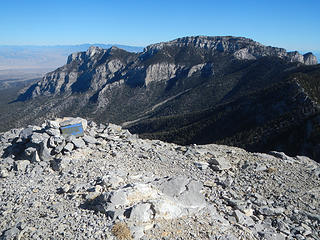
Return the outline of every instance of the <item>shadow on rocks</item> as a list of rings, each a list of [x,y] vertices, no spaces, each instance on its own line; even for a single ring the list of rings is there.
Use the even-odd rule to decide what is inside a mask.
[[[17,140],[19,140],[19,138],[17,137],[15,138],[14,138],[11,144],[6,148],[5,148],[3,153],[1,157],[2,158],[4,158],[11,157],[16,160],[19,160],[19,156],[20,158],[23,154],[25,149],[25,143]],[[13,157],[11,156],[15,156]]]
[[[79,205],[80,208],[86,210],[92,210],[96,212],[103,212],[103,208],[104,209],[102,204],[104,200],[104,197],[102,193],[101,195],[100,195],[93,199],[88,199],[83,203]]]

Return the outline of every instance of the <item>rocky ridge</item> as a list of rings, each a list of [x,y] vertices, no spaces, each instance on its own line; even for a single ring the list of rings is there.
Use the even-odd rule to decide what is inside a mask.
[[[224,36],[218,36],[214,37],[206,36],[197,36],[193,37],[185,37],[176,39],[172,41],[155,44],[146,47],[145,52],[155,52],[169,46],[181,47],[185,47],[192,46],[197,48],[201,48],[208,49],[219,52],[225,52],[233,54],[235,58],[242,60],[250,60],[260,58],[264,56],[273,56],[285,59],[291,62],[299,62],[308,65],[312,65],[317,64],[317,58],[311,53],[307,53],[303,55],[296,51],[291,52],[287,52],[285,49],[276,47],[266,46],[251,39],[242,37]]]
[[[165,54],[166,59],[156,61],[148,64],[148,60],[153,57],[160,51],[169,48],[177,48],[181,49],[186,48],[203,49],[213,56],[221,53],[229,55],[238,60],[255,60],[264,57],[276,57],[289,62],[296,62],[308,65],[312,65],[317,64],[317,58],[311,53],[302,55],[296,51],[292,52],[288,52],[282,48],[266,46],[247,38],[226,36],[217,37],[197,36],[195,37],[189,37],[179,38],[172,41],[154,44],[146,47],[142,53],[130,53],[116,47],[112,47],[108,49],[103,49],[98,47],[92,46],[85,52],[72,53],[68,58],[67,64],[50,73],[46,74],[44,78],[36,84],[32,86],[21,95],[21,99],[34,98],[38,96],[63,94],[65,92],[84,92],[90,90],[95,91],[97,95],[107,87],[114,82],[122,82],[131,86],[142,85],[146,86],[151,82],[167,81],[176,77],[180,78],[183,76],[183,72],[187,72],[189,77],[197,71],[201,71],[206,64],[213,64],[209,62],[193,64],[183,63],[181,64],[174,62],[170,53]]]
[[[268,154],[250,153],[242,149],[215,144],[182,146],[167,143],[156,140],[143,140],[114,124],[98,124],[78,118],[64,118],[45,122],[40,126],[32,126],[22,129],[14,129],[0,134],[0,153],[2,157],[0,161],[0,239],[320,239],[320,165],[309,158],[301,156],[289,157],[280,152],[272,152]],[[85,132],[84,136],[78,138],[61,135],[60,126],[81,121]]]

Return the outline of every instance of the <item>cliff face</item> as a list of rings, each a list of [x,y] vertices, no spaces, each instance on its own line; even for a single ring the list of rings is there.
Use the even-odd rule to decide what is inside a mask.
[[[26,98],[33,98],[42,95],[56,95],[68,92],[83,92],[89,90],[98,90],[110,79],[114,78],[116,72],[124,68],[128,60],[114,55],[125,51],[114,47],[106,50],[98,47],[91,47],[85,52],[73,53],[68,57],[67,64],[50,73],[46,74],[44,78],[34,86],[34,90],[32,91],[32,95],[26,96]],[[135,54],[126,52],[127,55],[134,56]]]

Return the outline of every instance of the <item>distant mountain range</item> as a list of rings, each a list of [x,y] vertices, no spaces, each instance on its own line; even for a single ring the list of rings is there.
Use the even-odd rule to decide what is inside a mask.
[[[82,116],[100,122],[108,121],[119,124],[144,137],[160,139],[181,144],[189,144],[220,143],[242,147],[252,151],[267,151],[274,150],[283,151],[290,155],[305,154],[320,160],[320,120],[319,110],[320,88],[319,84],[320,70],[316,57],[311,53],[301,54],[296,51],[288,52],[284,49],[266,46],[247,38],[227,36],[210,37],[204,36],[178,38],[172,41],[155,44],[146,47],[143,52],[135,53],[114,47],[106,49],[92,46],[86,51],[69,54],[67,64],[45,75],[43,79],[25,89],[11,106],[15,111],[14,118],[9,112],[1,114],[0,121],[4,127],[9,129],[14,125],[21,125],[40,122],[46,118],[69,115]]]

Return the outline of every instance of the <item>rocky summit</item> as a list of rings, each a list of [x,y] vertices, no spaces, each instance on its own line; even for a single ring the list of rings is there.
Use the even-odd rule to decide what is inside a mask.
[[[115,124],[100,124],[80,118],[62,118],[53,120],[46,120],[42,125],[10,130],[0,134],[0,239],[171,239],[320,239],[320,164],[304,156],[290,157],[281,152],[257,153],[250,153],[242,149],[215,144],[182,146],[157,140],[144,140]],[[84,133],[77,137],[62,133],[60,128],[81,122]]]

